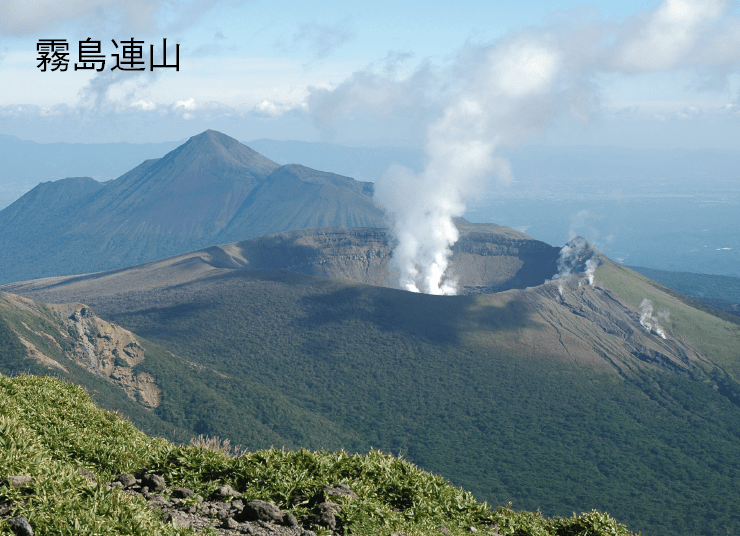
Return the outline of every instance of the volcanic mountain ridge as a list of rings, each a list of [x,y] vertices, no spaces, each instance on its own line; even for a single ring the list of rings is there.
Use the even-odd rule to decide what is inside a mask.
[[[89,178],[75,178],[41,184],[0,212],[0,282],[63,274],[85,273],[134,265],[207,246],[289,230],[331,226],[382,227],[383,211],[372,201],[373,185],[294,164],[280,166],[228,136],[210,130],[194,137],[162,158],[146,161],[117,179],[101,184]]]

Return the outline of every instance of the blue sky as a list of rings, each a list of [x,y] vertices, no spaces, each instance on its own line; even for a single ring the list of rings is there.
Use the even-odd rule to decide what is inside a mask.
[[[352,3],[335,1],[137,0],[123,3],[113,0],[4,0],[0,6],[0,133],[41,142],[152,142],[183,139],[211,127],[242,140],[259,138],[321,140],[354,145],[398,145],[422,147],[429,141],[429,128],[466,95],[480,95],[480,84],[505,76],[547,76],[546,84],[523,93],[506,93],[501,111],[496,100],[475,100],[490,105],[503,133],[495,146],[534,143],[737,149],[740,28],[737,4],[713,0],[680,0],[636,2],[502,2],[475,0],[455,2],[380,1]],[[180,69],[138,73],[111,72],[112,39],[119,41],[133,36],[159,48],[163,37],[180,45]],[[40,38],[67,38],[73,64],[77,59],[77,42],[88,37],[100,41],[108,63],[103,72],[41,72],[36,66],[36,44]],[[527,71],[526,58],[551,61]]]

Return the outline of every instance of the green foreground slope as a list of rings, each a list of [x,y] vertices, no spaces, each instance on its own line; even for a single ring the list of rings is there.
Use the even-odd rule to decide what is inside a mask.
[[[195,435],[212,434],[216,429],[222,437],[238,437],[240,443],[256,448],[283,445],[293,448],[321,448],[340,449],[342,445],[358,441],[352,431],[345,432],[328,419],[298,406],[282,394],[242,377],[229,376],[180,357],[141,337],[136,338],[144,349],[145,360],[132,368],[134,374],[152,374],[163,389],[155,411],[138,403],[99,369],[98,364],[86,362],[89,356],[79,355],[79,341],[86,345],[85,337],[95,338],[102,335],[88,332],[83,336],[71,329],[47,304],[0,292],[0,372],[7,375],[28,374],[49,374],[85,387],[100,407],[123,414],[148,434],[160,436],[176,442],[186,442]],[[36,359],[29,358],[29,350],[20,340],[33,347]]]
[[[191,434],[161,419],[127,396],[123,390],[95,374],[67,355],[70,347],[71,336],[59,323],[49,308],[41,302],[23,301],[8,298],[8,294],[0,293],[0,374],[12,375],[23,374],[52,375],[85,386],[92,395],[99,406],[112,411],[118,411],[137,423],[140,428],[150,434],[164,436],[176,441],[187,441]],[[154,361],[175,357],[148,342],[143,341],[151,351],[147,351]],[[28,358],[28,349],[21,341],[21,337],[35,348],[39,354],[45,357],[44,361]]]
[[[544,519],[542,515],[502,508],[493,511],[463,491],[401,459],[375,452],[365,455],[320,452],[271,450],[232,456],[195,446],[180,446],[146,436],[117,415],[98,409],[81,388],[49,377],[24,376],[11,378],[0,375],[0,475],[32,477],[32,484],[18,487],[0,481],[0,504],[11,510],[0,516],[0,533],[10,533],[9,516],[25,516],[38,536],[54,534],[96,535],[101,534],[172,535],[192,532],[163,523],[159,512],[149,509],[144,500],[104,485],[121,472],[137,472],[143,469],[162,475],[173,486],[186,486],[208,498],[222,483],[228,483],[248,498],[272,501],[299,517],[308,510],[305,504],[295,500],[298,495],[309,496],[324,486],[346,483],[360,498],[343,500],[340,517],[346,534],[386,535],[400,531],[408,535],[439,534],[438,526],[446,525],[452,534],[465,534],[471,525],[482,531],[494,528],[502,535],[563,536],[628,536],[628,531],[608,516],[594,512],[571,518]],[[92,472],[99,485],[82,475],[79,468]]]
[[[276,410],[290,420],[268,420],[264,424],[290,440],[285,445],[296,449],[306,443],[367,453],[372,448],[397,453],[471,491],[480,500],[556,515],[594,509],[608,512],[645,535],[722,535],[739,530],[740,420],[737,356],[740,352],[740,325],[692,309],[633,273],[606,265],[597,271],[596,288],[573,278],[559,298],[556,284],[486,296],[434,297],[277,271],[231,273],[155,291],[121,293],[105,298],[85,297],[99,313],[195,363],[218,372],[209,383],[215,394],[209,409],[214,419],[199,417],[197,402],[175,386],[180,371],[145,362],[140,366],[160,380],[181,427],[223,437],[257,450],[270,445],[255,443],[236,408],[259,404],[262,394],[239,388],[245,381],[277,393],[276,404],[287,402],[341,431],[341,436],[326,427],[323,440],[312,427],[300,427],[288,411]],[[646,296],[654,300],[656,311],[671,310],[667,342],[644,330],[638,322],[639,314],[619,301],[638,305]],[[655,359],[676,350],[687,363]],[[694,345],[702,355],[688,358]],[[155,409],[164,420],[175,418]],[[595,313],[603,324],[588,320]]]

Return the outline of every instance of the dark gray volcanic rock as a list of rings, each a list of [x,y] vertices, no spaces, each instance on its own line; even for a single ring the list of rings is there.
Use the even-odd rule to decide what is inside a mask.
[[[103,184],[90,179],[69,179],[40,185],[0,213],[0,282],[113,269],[142,263],[211,245],[294,229],[334,225],[382,226],[383,212],[373,201],[371,184],[295,165],[281,166],[225,135],[209,130],[191,139],[162,158],[146,161],[117,179]]]

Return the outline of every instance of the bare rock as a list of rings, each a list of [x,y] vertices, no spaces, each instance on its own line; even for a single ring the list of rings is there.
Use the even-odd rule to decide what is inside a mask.
[[[242,518],[247,521],[257,521],[270,522],[285,525],[296,526],[298,523],[294,516],[287,512],[281,511],[277,505],[265,501],[257,500],[252,500],[245,504],[242,513]]]
[[[219,487],[213,495],[217,498],[224,499],[232,497],[238,497],[241,495],[229,485],[226,484]]]
[[[291,527],[296,527],[300,524],[296,518],[292,513],[288,512],[284,512],[283,517],[281,523],[283,525]]]
[[[159,492],[164,490],[166,486],[165,481],[163,477],[155,474],[145,474],[142,479],[142,486],[149,488],[148,492]]]
[[[161,495],[155,494],[150,494],[147,500],[151,503],[153,503],[164,507],[168,507],[173,505],[173,503],[167,501],[166,498]]]
[[[230,512],[226,509],[220,509],[216,511],[216,517],[221,520],[224,521],[231,516]]]
[[[1,498],[0,499],[0,517],[4,517],[9,516],[12,510],[12,502],[7,499]]]
[[[184,499],[191,497],[194,495],[193,491],[187,488],[177,488],[172,491],[172,496],[177,498]]]
[[[235,519],[231,517],[227,517],[221,524],[222,528],[229,529],[233,530],[238,528],[239,524]]]
[[[348,485],[341,483],[333,487],[329,486],[326,486],[320,491],[313,496],[309,502],[309,506],[313,507],[318,504],[325,502],[330,501],[330,497],[337,497],[351,499],[359,499],[358,495],[350,489]]]
[[[5,479],[4,478],[2,483],[6,483],[11,486],[18,487],[29,487],[33,486],[34,482],[33,477],[23,476],[10,476]]]
[[[97,481],[95,475],[90,471],[83,467],[78,467],[78,472],[84,476],[84,477],[93,482],[97,483]]]
[[[323,488],[324,493],[327,495],[342,497],[345,497],[351,499],[359,499],[358,495],[350,489],[348,485],[343,483],[340,483],[333,487],[327,486]]]
[[[317,508],[316,522],[320,525],[330,528],[331,530],[335,530],[337,525],[335,514],[341,511],[341,506],[335,503],[326,501],[317,505],[316,510]]]
[[[168,512],[164,514],[163,519],[166,523],[170,523],[177,528],[181,527],[186,528],[190,527],[191,523],[189,519],[183,515],[176,512]]]
[[[20,517],[15,517],[8,520],[8,523],[13,531],[17,536],[33,536],[33,530],[30,524],[26,518],[22,516],[18,516]]]
[[[118,476],[115,481],[120,482],[124,488],[130,487],[136,484],[136,478],[133,474],[129,473],[123,473]]]

